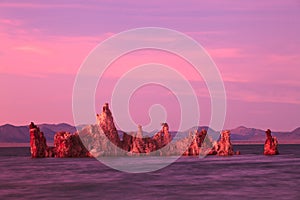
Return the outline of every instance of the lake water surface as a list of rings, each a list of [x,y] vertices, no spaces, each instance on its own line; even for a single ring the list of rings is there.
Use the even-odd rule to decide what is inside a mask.
[[[138,174],[133,174],[122,172],[109,168],[93,158],[58,158],[30,159],[29,147],[10,147],[0,148],[0,199],[161,199],[276,199],[300,199],[300,145],[279,145],[280,156],[262,156],[263,145],[235,145],[233,149],[241,151],[242,155],[229,157],[209,156],[203,159],[196,157],[183,157],[167,167],[154,172]]]

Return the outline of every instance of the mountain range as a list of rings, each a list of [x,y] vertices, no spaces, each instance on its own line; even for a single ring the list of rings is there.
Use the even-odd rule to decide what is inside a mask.
[[[241,126],[234,129],[231,129],[231,139],[234,141],[249,141],[264,142],[266,138],[265,134],[265,130],[243,127],[245,126]],[[276,136],[280,144],[281,143],[300,143],[300,127],[299,127],[294,130],[289,132],[286,132],[272,131],[272,136]]]
[[[0,143],[29,143],[29,126],[16,126],[9,124],[4,125],[0,126]],[[265,140],[265,131],[260,129],[250,128],[245,127],[241,126],[231,130],[231,139],[233,142],[248,143],[263,143]],[[44,134],[49,144],[53,143],[54,136],[56,132],[63,131],[71,132],[72,133],[76,131],[76,129],[74,126],[64,123],[58,124],[39,124],[40,129]],[[300,143],[300,127],[290,132],[277,132],[275,131],[271,133],[278,138],[279,143]],[[199,129],[206,128],[208,127],[199,127]]]
[[[0,127],[0,143],[29,143],[30,138],[29,137],[29,126],[15,126],[10,124],[6,124],[1,126]],[[65,123],[61,123],[59,124],[39,124],[38,126],[40,129],[44,134],[48,142],[53,142],[55,133],[61,131],[65,131],[70,132],[72,133],[76,131],[75,127]]]

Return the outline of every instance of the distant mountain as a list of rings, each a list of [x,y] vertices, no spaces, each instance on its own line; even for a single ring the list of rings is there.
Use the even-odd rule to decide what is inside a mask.
[[[66,123],[62,123],[58,124],[42,124],[38,125],[43,132],[43,129],[49,129],[55,132],[63,131],[70,132],[75,132],[76,130],[76,128],[75,127],[70,125]]]
[[[231,130],[231,138],[234,142],[234,140],[245,141],[251,141],[264,142],[266,138],[265,135],[265,130],[258,129],[252,128],[247,128],[243,126],[241,126]],[[284,143],[300,143],[300,127],[290,132],[280,132],[272,131],[272,135],[277,137],[278,141]]]
[[[291,132],[292,134],[297,135],[299,136],[300,134],[300,127],[298,128],[297,128]]]
[[[16,126],[8,124],[0,126],[0,143],[29,143],[29,130],[28,126]],[[250,142],[256,142],[263,143],[265,140],[265,131],[260,129],[250,128],[245,127],[241,126],[231,130],[231,137],[232,141],[244,141],[245,143]],[[54,137],[55,133],[61,131],[65,131],[73,133],[77,131],[75,127],[65,123],[61,123],[59,124],[40,124],[38,125],[45,136],[47,140],[48,144],[52,144]],[[300,127],[290,132],[272,132],[272,135],[278,138],[279,143],[300,143]],[[199,131],[203,129],[210,129],[206,126],[202,126],[200,127],[194,127],[190,129],[193,130],[198,129]],[[171,136],[176,136],[176,132],[171,132]],[[118,134],[122,137],[123,133],[121,130]]]
[[[234,140],[243,140],[260,141],[264,141],[265,139],[265,131],[258,129],[253,128],[249,128],[242,126],[236,128],[235,129],[231,129],[231,139]]]
[[[0,126],[0,142],[5,143],[14,143],[12,142],[20,143],[29,142],[29,128],[26,126],[15,126],[8,124],[4,124],[6,125]]]
[[[0,143],[29,143],[30,138],[29,137],[29,127],[27,126],[16,126],[8,124],[7,124],[0,126]],[[70,132],[72,133],[76,131],[75,127],[65,123],[62,123],[58,124],[39,124],[38,126],[43,133],[44,131],[44,134],[48,142],[53,142],[55,133],[61,131],[65,131]]]

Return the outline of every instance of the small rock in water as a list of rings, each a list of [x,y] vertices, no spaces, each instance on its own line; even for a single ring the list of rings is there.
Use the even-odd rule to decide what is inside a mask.
[[[277,146],[278,148],[278,143],[277,138],[272,136],[271,134],[271,130],[269,128],[266,132],[266,137],[267,137],[265,142],[264,149],[264,155],[277,155],[279,154],[278,150]]]

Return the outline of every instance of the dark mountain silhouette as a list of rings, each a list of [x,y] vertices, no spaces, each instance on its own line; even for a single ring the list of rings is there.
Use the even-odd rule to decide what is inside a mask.
[[[292,134],[297,135],[299,136],[300,134],[300,127],[297,128],[291,132]]]
[[[4,124],[6,125],[0,126],[0,142],[6,143],[10,143],[17,142],[15,143],[29,142],[29,128],[26,126],[15,126],[8,124]]]
[[[245,141],[251,141],[264,142],[266,138],[265,135],[265,130],[258,129],[252,128],[247,128],[243,126],[241,126],[231,130],[231,138],[234,142],[234,140]],[[277,137],[278,141],[284,143],[300,143],[300,127],[290,132],[284,132],[272,131],[272,135],[276,137]]]
[[[16,126],[9,124],[4,125],[0,126],[0,143],[29,143],[29,130],[28,126]],[[262,143],[265,141],[265,130],[243,127],[245,126],[241,126],[231,130],[231,137],[232,141],[242,141],[245,143],[257,142]],[[38,125],[45,136],[49,144],[53,143],[54,136],[56,132],[63,131],[71,132],[72,133],[77,132],[75,127],[65,123],[61,123],[59,124],[42,124]],[[271,133],[278,138],[279,143],[300,143],[300,127],[290,132],[277,132],[275,131]],[[190,130],[195,130],[196,128],[200,131],[202,129],[206,129],[210,128],[206,126],[202,126],[200,127],[194,127]],[[171,135],[174,136],[176,135],[176,132],[171,131]],[[119,135],[122,137],[123,133],[120,131]]]
[[[0,143],[29,143],[29,127],[27,126],[15,126],[10,124],[7,124],[0,126]],[[60,123],[62,124],[39,124],[38,126],[43,133],[44,131],[44,134],[46,138],[50,143],[53,142],[55,133],[61,131],[65,131],[70,132],[72,133],[76,131],[75,127],[65,123]]]

